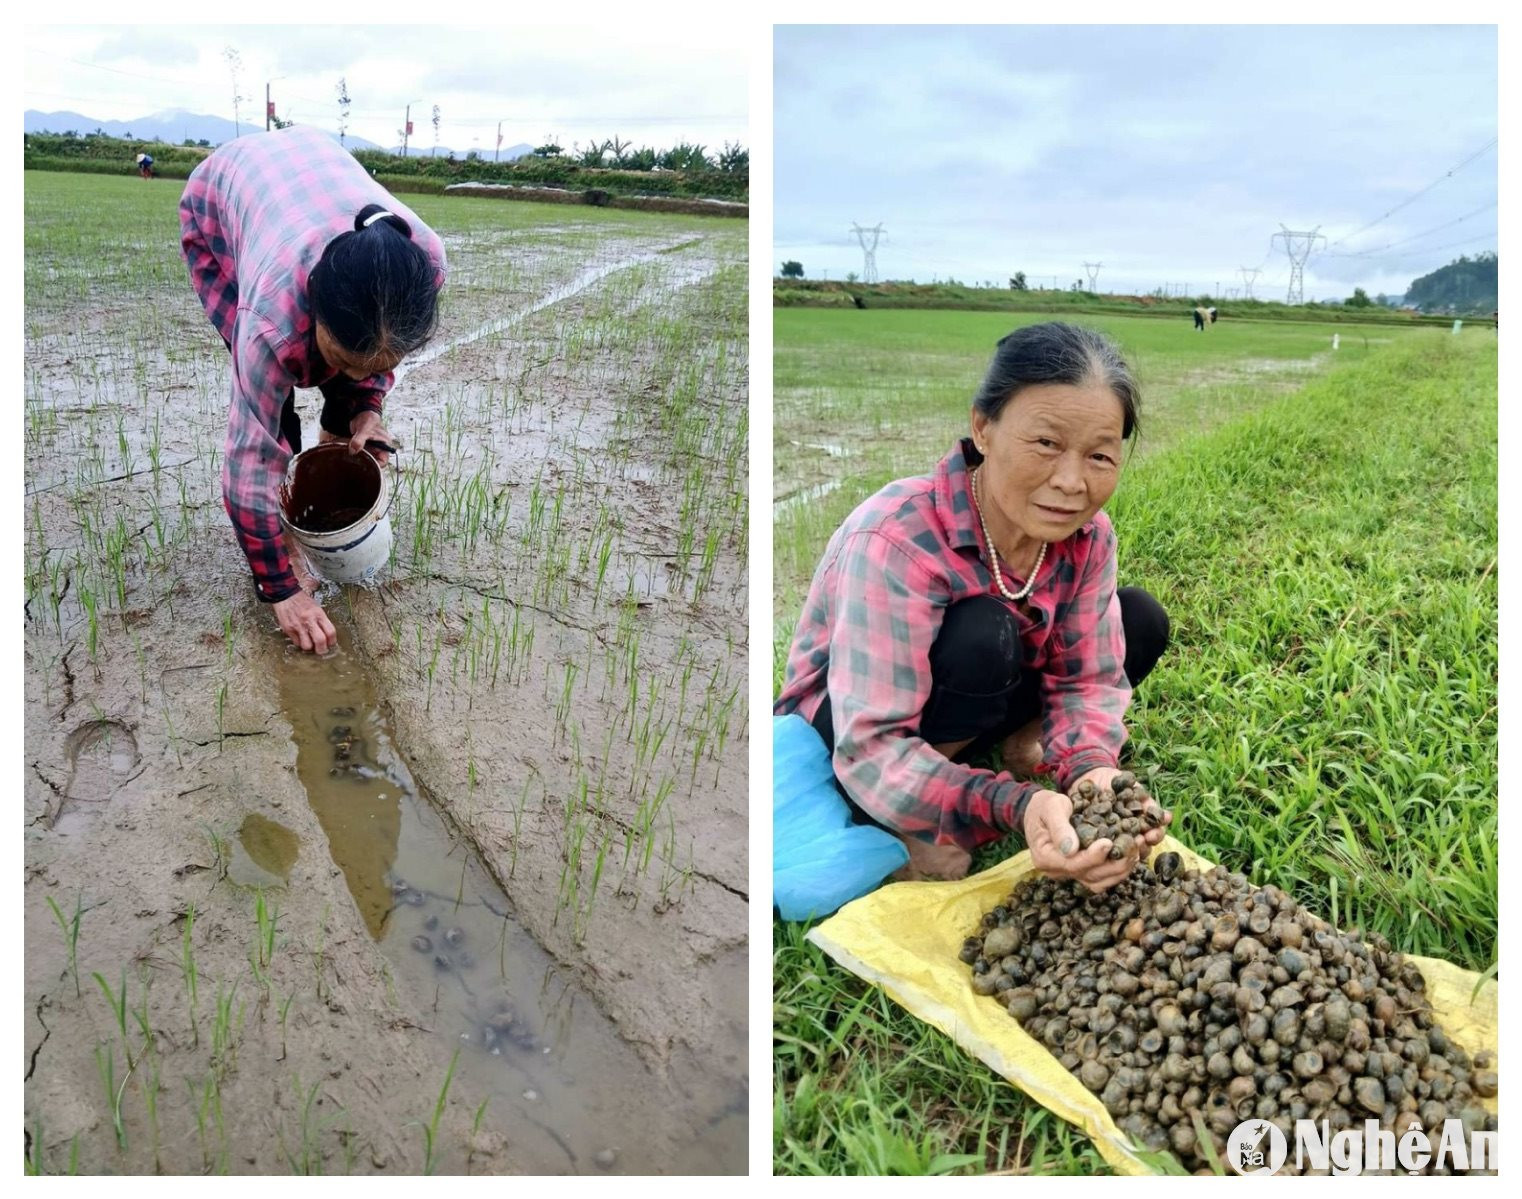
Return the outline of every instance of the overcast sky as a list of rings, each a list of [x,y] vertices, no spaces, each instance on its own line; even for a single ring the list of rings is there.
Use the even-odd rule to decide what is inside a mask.
[[[1195,293],[1243,285],[1238,269],[1260,267],[1256,295],[1283,299],[1289,278],[1288,258],[1269,239],[1282,226],[1325,233],[1329,244],[1305,266],[1305,298],[1347,297],[1355,287],[1401,294],[1412,279],[1459,256],[1496,247],[1497,137],[1497,56],[1494,26],[1188,26],[784,27],[775,36],[775,256],[801,261],[809,278],[862,270],[863,256],[851,224],[886,227],[876,253],[879,277],[1005,282],[1014,271],[1066,287],[1100,261],[1099,288],[1143,292],[1164,284],[1188,284]],[[1385,220],[1378,219],[1479,151],[1478,157]]]
[[[749,47],[735,31],[646,19],[640,26],[587,28],[337,25],[28,26],[25,32],[25,106],[43,111],[72,110],[101,120],[130,120],[174,107],[233,119],[233,87],[223,48],[236,47],[242,60],[242,119],[262,126],[266,80],[280,116],[337,130],[336,82],[345,76],[352,101],[349,132],[384,145],[397,143],[406,105],[411,102],[415,145],[432,145],[431,106],[441,107],[440,144],[463,150],[493,151],[500,119],[504,146],[540,143],[553,134],[566,146],[614,136],[662,149],[684,140],[718,150],[728,140],[750,146],[747,129]]]

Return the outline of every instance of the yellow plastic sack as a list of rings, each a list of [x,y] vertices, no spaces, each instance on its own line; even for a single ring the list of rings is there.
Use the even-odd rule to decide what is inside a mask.
[[[968,968],[957,958],[965,937],[977,927],[983,914],[1004,900],[1017,882],[1034,873],[1028,851],[958,883],[919,882],[892,884],[852,902],[809,932],[808,938],[846,969],[881,988],[910,1013],[936,1027],[1049,1110],[1082,1129],[1118,1174],[1139,1175],[1158,1173],[1117,1128],[1102,1103],[1009,1016],[995,998],[977,996],[970,987]],[[1422,972],[1434,1014],[1450,1037],[1471,1053],[1496,1047],[1498,1039],[1498,986],[1488,979],[1470,1001],[1481,976],[1441,960],[1405,955]],[[1177,851],[1187,867],[1207,872],[1215,865],[1168,837],[1154,852]]]

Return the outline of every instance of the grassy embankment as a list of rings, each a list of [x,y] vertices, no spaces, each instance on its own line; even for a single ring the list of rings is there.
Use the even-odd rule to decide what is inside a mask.
[[[1120,534],[1121,576],[1159,595],[1173,617],[1174,645],[1135,697],[1130,758],[1174,813],[1179,839],[1258,881],[1276,883],[1344,926],[1378,930],[1398,947],[1485,971],[1497,955],[1497,379],[1494,341],[1426,333],[1372,353],[1204,433],[1177,435],[1131,466],[1110,508]],[[803,924],[774,925],[775,1167],[784,1173],[1104,1172],[1108,1169],[1085,1138],[806,943]],[[1013,837],[980,853],[983,867],[1021,848]],[[920,447],[928,463],[943,447],[934,440]]]
[[[566,158],[529,156],[506,163],[482,157],[458,159],[415,152],[405,157],[376,150],[359,150],[355,157],[391,191],[440,193],[450,184],[472,181],[571,191],[603,197],[586,199],[588,203],[607,204],[609,197],[655,196],[676,198],[711,198],[743,203],[748,197],[748,162],[730,169],[678,170],[626,170],[585,166]],[[183,146],[149,140],[92,135],[72,138],[57,134],[27,134],[24,139],[24,169],[136,176],[136,154],[149,153],[160,178],[183,179],[212,151],[210,147]]]
[[[778,308],[887,309],[945,309],[967,311],[1034,312],[1055,315],[1101,314],[1134,315],[1192,323],[1191,311],[1197,306],[1216,306],[1221,321],[1244,320],[1443,327],[1452,324],[1452,316],[1422,315],[1375,305],[1366,307],[1316,303],[1292,305],[1273,300],[1212,298],[1207,294],[1190,297],[1110,294],[1056,289],[1015,289],[973,286],[954,282],[924,284],[887,281],[869,284],[824,280],[779,279],[773,279],[773,305]],[[1464,316],[1465,322],[1494,326],[1494,318],[1487,316]]]

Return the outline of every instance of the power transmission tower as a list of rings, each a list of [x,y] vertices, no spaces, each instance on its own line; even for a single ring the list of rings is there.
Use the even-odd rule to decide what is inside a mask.
[[[1086,261],[1083,264],[1085,270],[1088,275],[1090,284],[1089,290],[1092,292],[1097,290],[1097,282],[1098,272],[1104,265],[1102,262],[1090,263]]]
[[[1246,298],[1254,299],[1252,290],[1255,279],[1261,272],[1261,268],[1252,268],[1240,267],[1239,272],[1243,278]]]
[[[1317,241],[1325,242],[1326,238],[1318,232],[1319,226],[1310,231],[1290,231],[1281,224],[1281,232],[1272,235],[1271,240],[1282,239],[1291,264],[1291,274],[1286,303],[1296,305],[1303,304],[1303,266]]]
[[[864,228],[853,222],[852,230],[856,233],[864,254],[864,265],[861,281],[865,283],[874,283],[878,281],[878,277],[875,259],[875,252],[880,235],[884,232],[882,224],[871,228]],[[871,235],[870,245],[867,238],[867,234]]]

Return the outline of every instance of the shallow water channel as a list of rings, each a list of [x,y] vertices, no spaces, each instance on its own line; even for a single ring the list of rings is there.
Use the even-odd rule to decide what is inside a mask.
[[[438,1071],[420,1082],[419,1111],[430,1105],[451,1056],[459,1048],[455,1089],[490,1100],[484,1124],[507,1137],[509,1168],[524,1172],[711,1173],[745,1168],[715,1129],[675,1128],[665,1090],[569,971],[559,966],[515,920],[511,902],[468,846],[458,840],[418,789],[393,738],[369,673],[353,650],[351,632],[339,620],[340,647],[323,659],[285,649],[279,678],[283,707],[297,744],[297,773],[364,922],[388,963],[396,1001],[409,1019],[438,1037]],[[234,880],[249,885],[282,884],[298,853],[323,852],[272,821],[251,818],[240,832],[231,869]]]

